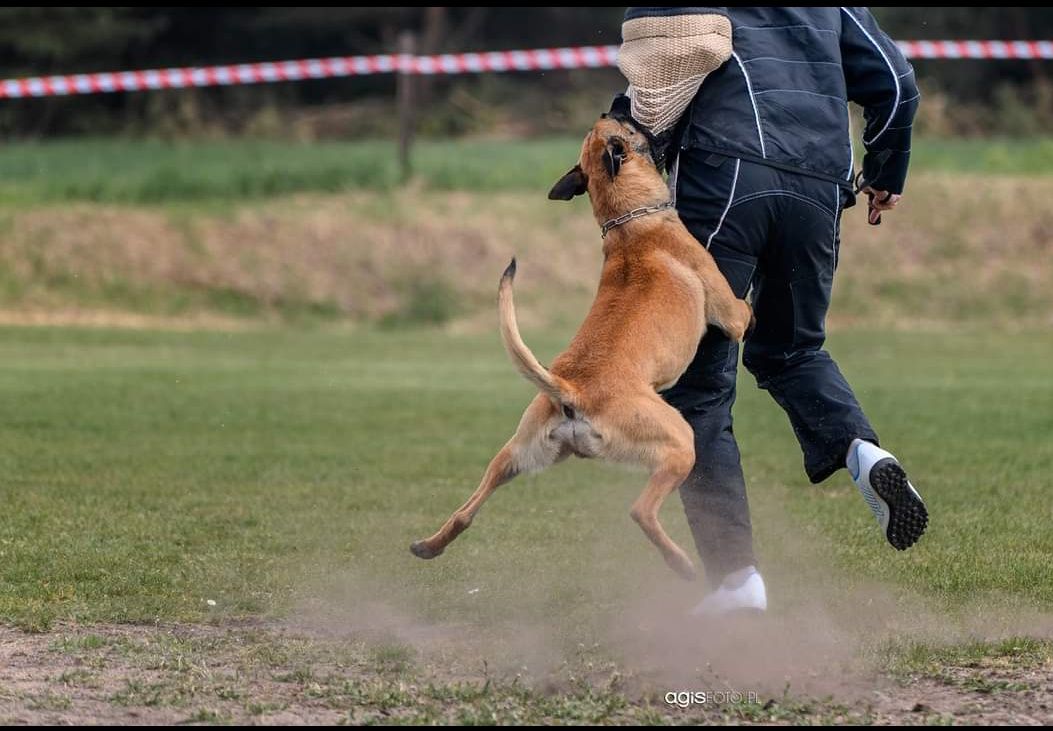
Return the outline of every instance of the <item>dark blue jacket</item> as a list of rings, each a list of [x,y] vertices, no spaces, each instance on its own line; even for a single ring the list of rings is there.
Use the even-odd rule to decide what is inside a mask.
[[[847,101],[862,105],[866,122],[862,137],[865,150],[864,175],[876,189],[902,193],[909,161],[911,128],[919,97],[912,66],[865,8],[809,7],[723,7],[719,8],[629,8],[626,18],[687,13],[718,13],[728,16],[733,27],[732,58],[706,78],[679,127],[681,146],[722,153],[768,165],[851,185],[852,159]]]

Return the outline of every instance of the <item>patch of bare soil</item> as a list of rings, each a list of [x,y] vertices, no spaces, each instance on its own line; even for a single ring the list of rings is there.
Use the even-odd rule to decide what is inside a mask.
[[[1034,667],[998,666],[985,662],[969,667],[943,666],[934,677],[913,677],[891,688],[874,693],[873,707],[876,716],[905,724],[922,722],[931,723],[952,722],[957,725],[1049,725],[1053,720],[1053,666],[1047,664]]]
[[[928,674],[897,678],[875,675],[853,679],[853,692],[810,697],[762,693],[728,706],[719,698],[682,708],[665,703],[662,692],[642,694],[625,686],[601,688],[480,675],[473,679],[456,670],[450,677],[440,658],[417,656],[400,644],[386,645],[255,624],[152,626],[113,625],[69,626],[50,633],[30,634],[11,628],[0,628],[0,724],[80,724],[147,725],[189,723],[225,723],[285,725],[411,721],[446,722],[489,720],[506,723],[541,721],[572,723],[590,719],[605,723],[645,722],[672,723],[747,723],[1044,724],[1053,722],[1053,664],[1016,665],[1004,659],[981,660],[964,666],[944,666]]]
[[[346,711],[327,702],[314,676],[337,673],[351,678],[355,672],[337,659],[344,647],[316,647],[273,630],[266,632],[250,627],[222,627],[194,625],[136,626],[126,625],[97,625],[31,635],[15,629],[0,629],[0,722],[7,724],[168,724],[202,722],[228,722],[282,724],[329,724],[348,719]]]

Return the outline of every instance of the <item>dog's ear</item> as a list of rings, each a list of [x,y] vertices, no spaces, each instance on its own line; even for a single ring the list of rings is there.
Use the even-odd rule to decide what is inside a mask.
[[[622,138],[618,136],[612,136],[607,141],[606,149],[603,154],[603,161],[605,168],[612,179],[617,175],[623,162],[627,156],[626,147],[626,141]]]
[[[575,196],[583,194],[587,192],[588,178],[579,165],[577,165],[557,181],[548,194],[549,200],[570,200]]]

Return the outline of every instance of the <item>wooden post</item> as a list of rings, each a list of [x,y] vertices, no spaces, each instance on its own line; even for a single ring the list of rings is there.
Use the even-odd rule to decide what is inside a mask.
[[[414,86],[416,81],[415,76],[405,68],[400,68],[397,78],[397,100],[399,123],[399,147],[398,151],[400,172],[402,182],[408,181],[412,173],[411,156],[411,151],[415,129]],[[402,59],[415,56],[416,42],[414,34],[410,31],[403,31],[399,37],[399,54]]]

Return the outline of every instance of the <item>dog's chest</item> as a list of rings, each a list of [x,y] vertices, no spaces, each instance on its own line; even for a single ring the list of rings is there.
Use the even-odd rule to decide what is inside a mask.
[[[669,254],[662,252],[659,257],[670,279],[669,288],[677,293],[678,298],[683,298],[680,309],[689,320],[681,328],[669,327],[672,338],[667,347],[666,356],[660,361],[657,375],[660,382],[659,390],[673,386],[690,364],[706,328],[705,304],[706,294],[704,284],[700,276],[689,266]]]
[[[703,281],[697,272],[688,264],[681,261],[671,254],[666,252],[658,252],[657,257],[664,267],[671,283],[682,296],[693,304],[696,312],[697,323],[700,327],[705,324],[704,307],[706,293]]]

